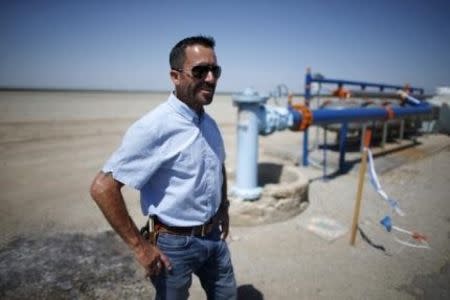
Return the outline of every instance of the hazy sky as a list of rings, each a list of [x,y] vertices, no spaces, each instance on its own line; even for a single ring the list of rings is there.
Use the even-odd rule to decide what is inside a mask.
[[[262,92],[270,90],[282,82],[295,92],[302,91],[306,66],[327,77],[397,84],[411,83],[432,93],[437,85],[450,85],[450,1],[417,0],[329,1],[213,1],[157,1],[31,0],[0,0],[0,86],[114,89],[166,90],[172,87],[169,77],[168,55],[173,45],[184,37],[198,34],[211,35],[216,39],[218,59],[224,70],[217,91],[240,91],[250,86]]]

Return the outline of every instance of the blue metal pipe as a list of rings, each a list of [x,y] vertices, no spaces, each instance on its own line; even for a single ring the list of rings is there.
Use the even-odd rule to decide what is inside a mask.
[[[387,89],[401,90],[405,87],[403,86],[386,84],[382,83],[374,83],[358,81],[342,80],[338,79],[322,78],[313,78],[312,77],[311,82],[323,83],[333,84],[344,85],[350,85],[362,87],[360,88],[364,90],[367,87],[372,87],[379,88],[381,92]],[[425,90],[421,88],[409,87],[409,89],[412,93],[417,92],[421,94],[423,94]]]
[[[311,85],[313,81],[313,80],[310,69],[308,68],[306,73],[305,80],[305,104],[308,108],[312,97],[311,92]],[[303,159],[302,163],[305,167],[309,165],[308,154],[309,134],[309,131],[307,127],[304,132],[303,139]]]
[[[323,140],[324,142],[323,147],[323,180],[326,180],[327,176],[327,129],[325,125],[323,132],[324,132]]]
[[[258,135],[266,126],[262,122],[266,119],[262,115],[268,116],[262,108],[262,104],[268,100],[268,97],[262,96],[252,89],[247,89],[241,94],[233,95],[233,101],[238,107],[237,138],[237,154],[236,177],[236,185],[231,188],[230,192],[239,198],[249,200],[254,200],[259,198],[263,189],[258,186],[258,170],[257,166],[258,158]],[[272,115],[272,119],[279,119],[273,117]]]
[[[313,119],[312,124],[319,124],[344,123],[340,130],[339,151],[339,171],[343,173],[345,161],[345,144],[348,127],[348,122],[364,122],[368,120],[387,120],[391,117],[386,108],[351,108],[338,110],[336,109],[328,109],[325,108],[312,111]],[[417,106],[393,107],[389,108],[393,111],[393,118],[400,118],[415,115],[430,114],[433,108],[428,103],[422,102],[419,104],[414,104]],[[298,123],[293,124],[292,129],[296,130],[303,119],[300,112],[293,112],[294,115],[299,114],[299,116],[295,116],[293,119],[298,121]],[[304,161],[308,159],[308,151],[307,144],[303,143],[303,157]]]
[[[230,192],[241,199],[250,200],[254,200],[259,198],[263,189],[258,186],[257,178],[258,172],[257,168],[258,156],[258,134],[266,135],[278,130],[283,130],[289,128],[293,130],[298,130],[303,119],[302,113],[292,107],[288,108],[272,107],[265,104],[269,97],[261,96],[252,89],[246,89],[243,94],[233,95],[233,101],[238,107],[237,142],[238,146],[237,153],[236,180],[235,185]],[[422,102],[420,105],[412,106],[384,108],[371,107],[369,108],[329,109],[324,108],[312,111],[312,124],[321,124],[359,122],[365,122],[371,120],[385,120],[389,118],[400,118],[413,115],[430,114],[432,109],[430,105]],[[341,133],[341,151],[344,151],[346,131]],[[307,155],[304,155],[304,164],[308,166]],[[340,161],[344,161],[344,156],[341,155]],[[307,149],[304,148],[304,154],[307,153]],[[307,141],[303,147],[307,146]]]
[[[315,82],[321,84],[336,84],[339,86],[347,85],[354,86],[359,86],[363,91],[368,87],[378,88],[380,92],[384,92],[386,89],[403,90],[405,86],[385,84],[383,83],[374,83],[361,81],[357,81],[337,79],[326,78],[321,75],[317,76],[312,76],[310,68],[308,68],[305,77],[305,104],[308,108],[312,97],[311,94],[311,84]],[[303,165],[308,167],[308,129],[306,129],[304,133],[303,144]],[[422,105],[422,102],[408,95],[402,97],[405,98],[407,104],[414,105]],[[424,95],[424,89],[408,86],[409,92],[414,93],[420,93],[420,95]],[[340,123],[340,121],[337,121],[333,123]],[[360,117],[363,119],[366,117],[362,116]],[[317,124],[317,120],[313,122]]]
[[[348,129],[348,122],[344,122],[341,127],[340,129],[339,144],[339,153],[340,151],[339,158],[339,171],[341,172],[344,170],[345,158],[346,138]]]
[[[387,120],[389,117],[388,111],[384,108],[351,108],[339,110],[335,109],[329,109],[325,108],[312,111],[313,119],[312,124],[326,124],[348,122],[362,122],[370,120]],[[433,108],[428,104],[423,104],[418,106],[394,107],[391,108],[394,114],[394,118],[404,117],[413,115],[430,114]],[[292,113],[296,116],[292,118],[299,123],[293,124],[292,129],[296,129],[302,120],[301,112],[291,109]]]
[[[237,134],[238,144],[236,181],[241,188],[240,193],[251,199],[259,197],[260,190],[257,188],[257,172],[258,150],[258,131],[259,133],[258,105],[248,104],[246,103],[239,106],[239,117]]]

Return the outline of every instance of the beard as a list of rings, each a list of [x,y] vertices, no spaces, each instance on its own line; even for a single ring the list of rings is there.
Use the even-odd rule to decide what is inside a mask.
[[[179,86],[176,91],[177,97],[188,105],[192,108],[198,108],[205,105],[209,105],[212,102],[215,91],[215,84],[212,84],[204,82],[200,82],[198,83],[192,83],[188,85],[183,86]]]
[[[203,84],[199,84],[195,90],[195,98],[196,102],[201,103],[203,103],[203,105],[209,105],[212,101],[214,96],[215,90],[215,85],[207,83],[201,83]]]

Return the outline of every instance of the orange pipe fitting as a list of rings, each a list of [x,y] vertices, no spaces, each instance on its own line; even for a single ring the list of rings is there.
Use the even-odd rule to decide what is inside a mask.
[[[298,104],[293,104],[292,107],[293,108],[299,112],[301,113],[302,117],[301,123],[299,125],[298,129],[299,131],[303,131],[309,127],[312,124],[313,120],[313,116],[312,112],[307,106],[297,103]]]

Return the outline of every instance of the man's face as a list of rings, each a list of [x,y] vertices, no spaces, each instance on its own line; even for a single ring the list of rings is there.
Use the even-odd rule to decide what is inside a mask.
[[[213,98],[218,78],[216,78],[211,70],[207,71],[207,75],[198,78],[193,70],[196,66],[217,66],[217,60],[213,49],[205,47],[201,45],[188,46],[185,50],[186,58],[182,71],[172,70],[171,73],[172,81],[174,82],[176,90],[176,96],[192,108],[198,111],[201,110],[202,106],[210,104]]]

